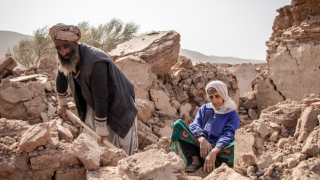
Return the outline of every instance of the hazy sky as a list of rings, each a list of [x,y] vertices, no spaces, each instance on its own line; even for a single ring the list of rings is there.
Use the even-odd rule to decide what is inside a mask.
[[[97,26],[99,24],[108,22],[111,18],[117,18],[125,22],[132,21],[140,25],[139,33],[153,31],[176,30],[181,36],[181,48],[197,51],[206,55],[227,56],[264,60],[266,55],[266,47],[265,43],[271,35],[273,22],[279,8],[290,4],[292,0],[156,0],[115,0],[111,1],[107,0],[49,0],[0,0],[1,4],[0,17],[0,30],[14,31],[23,34],[32,35],[35,29],[48,25],[50,27],[58,23],[72,24],[75,25],[82,21],[89,21],[91,25]]]

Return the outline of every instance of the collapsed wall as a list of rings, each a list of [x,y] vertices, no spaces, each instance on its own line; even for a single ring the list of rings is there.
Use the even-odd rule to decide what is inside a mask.
[[[188,125],[192,122],[201,105],[209,102],[205,92],[205,87],[207,83],[213,80],[220,80],[226,83],[229,90],[229,95],[238,105],[240,93],[236,79],[233,75],[218,70],[218,65],[211,63],[196,63],[185,57],[178,55],[180,47],[180,35],[174,31],[162,31],[143,34],[134,39],[120,45],[114,50],[109,53],[110,56],[119,68],[134,85],[136,97],[136,103],[138,110],[138,124],[140,147],[143,148],[149,144],[157,142],[158,138],[165,136],[170,137],[172,132],[172,125],[176,119],[182,118]]]
[[[258,92],[258,101],[260,101],[259,109],[260,111],[265,108],[287,99],[300,100],[304,95],[312,93],[320,93],[320,84],[317,82],[320,77],[320,62],[318,58],[320,54],[319,44],[320,40],[320,3],[317,1],[293,0],[291,4],[282,8],[278,9],[279,15],[275,18],[274,22],[272,35],[266,43],[268,47],[267,53],[268,71],[259,78],[261,83],[257,86]]]
[[[118,161],[127,158],[122,152],[108,150],[99,146],[83,134],[83,130],[80,125],[64,115],[58,114],[57,109],[58,104],[55,83],[55,79],[57,68],[57,61],[46,58],[40,60],[38,67],[33,67],[25,71],[16,70],[1,80],[0,89],[0,126],[1,130],[0,137],[0,146],[1,162],[0,179],[64,179],[93,179],[98,173],[100,177],[107,176],[126,179],[136,176],[137,168],[130,170],[131,165],[138,166],[142,170],[138,178],[167,177],[178,179],[184,177],[184,164],[175,153],[168,153],[169,141],[172,131],[172,125],[176,119],[182,118],[189,124],[194,118],[200,106],[208,102],[205,91],[205,85],[210,81],[216,79],[226,82],[230,95],[238,104],[239,90],[235,78],[217,70],[219,68],[216,64],[204,63],[195,63],[184,57],[178,55],[180,36],[177,32],[171,31],[155,32],[138,36],[133,42],[144,41],[140,44],[129,42],[123,44],[110,53],[116,64],[134,85],[136,96],[136,104],[138,111],[138,135],[140,152],[145,151],[144,154],[137,153],[137,160],[127,159],[118,165]],[[70,95],[67,99],[70,110],[77,114],[73,99]],[[140,157],[158,157],[157,162],[146,162]],[[88,174],[87,170],[97,170]],[[140,161],[144,166],[136,165]],[[110,174],[102,174],[110,170]],[[149,173],[143,174],[146,169]]]

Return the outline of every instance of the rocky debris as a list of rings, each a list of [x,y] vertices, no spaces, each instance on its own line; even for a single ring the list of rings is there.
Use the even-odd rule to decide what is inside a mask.
[[[119,149],[109,149],[105,147],[101,147],[102,153],[100,157],[100,166],[117,166],[119,161],[122,159],[126,158],[129,156],[123,151],[125,150]]]
[[[118,164],[119,172],[123,179],[156,179],[154,180],[161,179],[179,179],[179,176],[183,176],[183,174],[185,167],[183,160],[175,153],[173,152],[166,154],[164,150],[159,150],[151,149],[151,150],[133,155],[126,159],[120,160]],[[149,160],[152,159],[152,161]]]
[[[57,71],[58,67],[58,61],[48,58],[42,58],[44,59],[40,59],[38,66],[36,70],[36,73],[39,74],[53,75],[53,73],[55,73]],[[55,78],[55,75],[54,76]]]
[[[5,56],[0,59],[0,79],[1,79],[9,75],[13,75],[13,70],[17,65],[17,64],[13,58],[12,59],[11,54],[6,54]]]
[[[244,63],[240,65],[239,66],[232,74],[233,74],[237,77],[238,85],[238,86],[240,90],[240,95],[242,96],[244,93],[252,91],[252,88],[251,83],[256,77],[259,74],[256,69],[256,66],[251,63]]]
[[[142,122],[138,120],[137,127],[138,140],[139,146],[141,149],[148,145],[152,144],[157,142],[159,138],[155,135],[153,134],[151,129],[143,123]]]
[[[156,79],[156,75],[151,71],[151,65],[147,63],[139,57],[130,55],[128,56],[122,57],[118,59],[115,63],[119,69],[123,72],[128,79],[133,83],[135,92],[136,99],[140,99],[149,100],[149,97],[148,92],[150,89],[154,80]]]
[[[164,76],[177,61],[178,59],[178,55],[180,48],[180,36],[178,32],[172,31],[161,31],[157,32],[153,31],[152,32],[138,35],[137,37],[131,40],[121,44],[117,46],[117,48],[108,53],[111,58],[115,61],[121,58],[132,55],[132,56],[136,56],[151,65],[152,72],[159,76]]]
[[[297,169],[301,163],[308,161],[307,158],[319,156],[319,138],[319,122],[317,117],[320,109],[316,109],[310,104],[320,102],[320,99],[313,95],[309,95],[304,98],[302,102],[294,101],[288,99],[275,105],[263,110],[258,120],[254,120],[251,124],[247,124],[242,128],[237,130],[235,136],[235,162],[234,169],[240,173],[254,179],[291,179],[295,177],[290,169]],[[311,169],[305,168],[309,171]]]
[[[99,180],[103,179],[104,180],[122,180],[121,175],[119,173],[118,167],[112,167],[108,166],[110,167],[101,167],[94,171],[88,171],[86,177],[87,180]]]
[[[150,101],[141,99],[136,99],[135,103],[136,105],[136,107],[138,111],[137,118],[143,122],[143,123],[147,123],[148,120],[155,110],[154,103]]]
[[[238,173],[231,168],[229,167],[224,163],[220,166],[220,167],[211,172],[204,180],[213,180],[211,179],[218,180],[235,180],[233,179],[242,180],[249,180],[250,178],[244,176]]]
[[[291,178],[289,175],[288,180],[289,178],[300,179],[319,179],[320,177],[320,172],[319,174],[320,166],[320,162],[319,155],[318,157],[314,157],[302,162],[292,170],[292,173]]]
[[[100,157],[102,153],[102,150],[101,150],[99,145],[87,134],[85,133],[83,133],[74,141],[73,146],[73,147],[75,154],[81,161],[84,165],[86,170],[92,170],[97,169],[100,165]]]
[[[19,146],[21,149],[27,152],[29,152],[35,149],[39,146],[42,145],[46,145],[46,143],[50,136],[50,131],[49,124],[47,123],[42,123],[44,124],[39,124],[32,126],[26,131],[22,134],[22,137]]]
[[[170,151],[171,139],[170,137],[161,137],[157,143],[149,145],[144,148],[145,151],[151,149],[158,149],[158,150],[162,149],[166,151],[166,153],[169,153]]]
[[[77,167],[72,169],[67,169],[57,170],[55,174],[55,179],[58,180],[68,180],[72,179],[77,180],[86,180],[86,172],[85,168],[81,167]]]
[[[319,125],[319,121],[317,117],[320,113],[320,109],[315,109],[312,107],[307,107],[303,112],[303,113],[299,119],[297,124],[296,131],[294,137],[298,139],[296,140],[300,143],[306,140],[309,135],[314,129],[314,127],[318,126]]]

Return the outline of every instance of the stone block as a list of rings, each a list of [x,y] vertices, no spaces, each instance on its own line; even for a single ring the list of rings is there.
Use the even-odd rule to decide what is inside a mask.
[[[184,162],[176,153],[172,152],[166,154],[164,150],[153,149],[140,153],[138,153],[125,159],[120,160],[118,164],[119,172],[124,180],[131,179],[129,180],[148,179],[161,180],[169,178],[173,180],[178,180],[178,177],[182,175],[182,172],[184,172],[185,166]]]
[[[23,151],[29,152],[35,149],[39,146],[42,145],[46,145],[46,143],[50,136],[50,131],[49,124],[47,123],[42,123],[40,124],[34,125],[32,126],[26,131],[22,134],[22,137],[20,141],[19,146]]]
[[[73,146],[74,152],[75,154],[80,160],[84,165],[86,170],[92,170],[97,169],[100,165],[100,157],[102,153],[102,150],[101,150],[99,145],[88,135],[85,133],[83,133],[74,141]]]

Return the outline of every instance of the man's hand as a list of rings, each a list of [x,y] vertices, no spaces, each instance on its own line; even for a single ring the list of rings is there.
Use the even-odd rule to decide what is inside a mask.
[[[66,114],[66,110],[69,109],[68,105],[62,105],[64,106],[59,106],[57,113],[60,114],[66,115],[64,114]]]
[[[99,143],[103,144],[104,139],[105,140],[108,140],[108,136],[100,136],[99,140],[98,138]]]
[[[215,148],[211,150],[207,157],[205,158],[205,162],[203,168],[204,171],[210,172],[214,170],[215,168],[215,163],[217,154],[220,152],[221,148],[215,147]]]
[[[211,144],[202,136],[201,135],[198,139],[200,143],[200,155],[204,160],[212,148]]]

